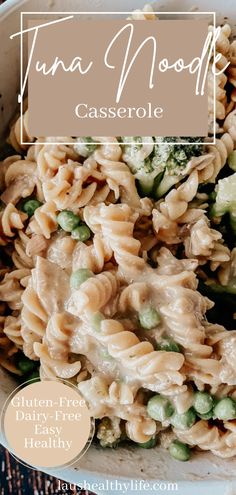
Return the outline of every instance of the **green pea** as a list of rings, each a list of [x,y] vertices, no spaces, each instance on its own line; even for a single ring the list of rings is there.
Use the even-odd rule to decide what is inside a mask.
[[[213,411],[212,410],[207,413],[203,414],[197,413],[197,414],[200,419],[207,420],[207,421],[211,419],[212,419],[213,415]]]
[[[79,289],[80,286],[88,279],[94,276],[93,272],[85,268],[81,268],[72,273],[71,277],[70,278],[70,284],[71,288],[75,289]]]
[[[58,214],[57,219],[59,225],[64,231],[69,232],[70,232],[78,226],[80,222],[80,217],[76,215],[72,212],[67,210],[64,210]]]
[[[170,444],[169,448],[169,452],[172,457],[177,460],[185,462],[189,460],[190,458],[191,453],[190,449],[187,444],[185,444],[177,440],[175,440]]]
[[[213,399],[210,394],[206,392],[201,392],[199,391],[195,393],[194,400],[194,407],[197,413],[204,414],[210,413],[208,412],[211,411],[213,407]]]
[[[23,355],[23,356],[20,357],[17,364],[18,364],[18,369],[24,374],[26,374],[30,372],[35,369],[35,365],[36,365],[35,361],[33,361],[27,358],[27,357]]]
[[[162,422],[172,416],[175,410],[172,404],[167,398],[160,395],[154,395],[148,402],[147,407],[147,411],[150,417],[155,420],[158,421]]]
[[[90,323],[92,327],[95,331],[101,331],[101,322],[105,319],[102,313],[98,312],[97,312],[91,317],[90,322]]]
[[[151,439],[146,442],[142,443],[137,443],[138,446],[145,449],[150,449],[155,447],[156,445],[156,437],[152,437]]]
[[[30,217],[34,214],[35,210],[41,206],[42,204],[41,202],[35,199],[33,199],[26,201],[23,205],[22,210]]]
[[[189,410],[182,414],[175,413],[171,418],[171,424],[176,428],[181,430],[185,430],[191,428],[194,424],[196,421],[196,415],[195,411],[191,408]]]
[[[91,236],[91,232],[88,226],[86,225],[81,225],[72,230],[71,235],[72,238],[79,241],[84,242],[88,240]]]
[[[228,160],[228,164],[231,169],[236,172],[236,150],[235,150],[229,155]]]
[[[157,311],[153,308],[150,307],[143,310],[143,311],[139,313],[139,321],[141,326],[146,329],[150,330],[154,328],[159,325],[161,320],[159,312]]]
[[[164,339],[157,343],[157,350],[160,350],[168,352],[181,352],[179,345],[173,340],[171,339]]]
[[[217,419],[222,420],[232,420],[236,418],[236,404],[234,400],[232,398],[228,397],[229,398],[224,398],[222,399],[215,405],[214,410],[214,415]]]

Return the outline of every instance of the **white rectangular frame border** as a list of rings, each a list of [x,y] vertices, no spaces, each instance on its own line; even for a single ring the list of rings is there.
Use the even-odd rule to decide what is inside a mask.
[[[20,32],[21,30],[20,39],[20,88],[23,88],[23,20],[23,15],[59,15],[63,14],[68,15],[113,15],[132,15],[133,12],[88,12],[24,12],[20,11]],[[153,12],[153,14],[158,15],[213,15],[213,20],[214,32],[216,29],[216,12],[201,12],[195,11],[193,12]],[[213,106],[214,104],[213,112],[214,114],[213,141],[205,141],[201,144],[205,144],[216,145],[216,75],[214,70],[214,84],[213,93],[214,97]],[[36,142],[23,142],[23,95],[19,95],[21,96],[20,103],[20,140],[22,145],[36,145]],[[178,143],[174,142],[168,144],[173,144],[177,145],[188,146],[192,143]],[[43,145],[50,144],[58,144],[58,142],[55,143],[52,141],[39,143]],[[60,142],[61,145],[71,145],[71,142]],[[214,61],[216,56],[216,47],[214,44]],[[100,145],[100,142],[93,142],[92,145]],[[144,145],[151,144],[143,141],[142,140],[142,144]],[[131,141],[126,145],[131,145],[135,143]],[[104,143],[102,144],[107,145],[111,143]]]

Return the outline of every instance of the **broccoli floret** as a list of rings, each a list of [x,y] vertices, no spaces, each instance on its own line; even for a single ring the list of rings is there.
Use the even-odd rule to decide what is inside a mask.
[[[120,425],[120,419],[118,418],[112,418],[104,417],[101,421],[98,426],[97,434],[97,438],[98,438],[102,447],[106,447],[115,448],[118,444],[120,442],[122,433]]]
[[[225,178],[220,180],[219,181],[216,187],[216,199],[214,204],[211,210],[211,216],[216,217],[222,216],[228,213],[230,218],[230,225],[235,236],[236,234],[236,173],[235,173]]]
[[[193,156],[200,156],[203,152],[203,146],[201,143],[201,138],[192,138],[160,137],[155,139],[156,143],[155,150],[155,155],[154,162],[156,165],[166,163],[165,169],[166,168],[170,175],[179,175],[179,171],[184,169],[189,161]],[[170,144],[173,143],[190,143],[186,145],[182,144]]]
[[[135,137],[130,138],[122,137],[121,142],[123,145],[123,158],[137,179],[140,193],[158,199],[164,195],[177,183],[181,181],[186,174],[186,167],[191,158],[201,156],[204,152],[204,145],[201,144],[201,138],[161,137],[151,137],[147,138]],[[187,143],[192,143],[186,145],[178,143]],[[129,145],[130,141],[134,141],[134,143]],[[143,146],[143,142],[148,143]]]
[[[76,144],[74,144],[74,148],[77,153],[81,156],[85,158],[89,157],[95,150],[97,146],[92,138],[93,137],[85,137],[83,138],[76,138]]]

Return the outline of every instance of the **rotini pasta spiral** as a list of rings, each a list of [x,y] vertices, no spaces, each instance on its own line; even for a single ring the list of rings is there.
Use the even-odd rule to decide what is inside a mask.
[[[17,161],[21,160],[21,156],[19,155],[12,155],[2,160],[4,161],[0,161],[0,191],[3,192],[6,186],[5,175],[10,165]]]
[[[73,317],[65,313],[54,313],[48,322],[44,339],[44,342],[47,346],[50,357],[57,360],[68,361],[68,356],[71,351],[70,346],[70,340],[73,334],[74,330],[74,322]]]
[[[1,301],[5,301],[12,310],[17,310],[21,309],[22,305],[21,297],[28,282],[28,279],[30,274],[30,270],[24,268],[22,269],[18,269],[6,274],[0,284],[0,297]]]
[[[33,350],[33,346],[35,342],[41,342],[42,339],[45,333],[48,320],[48,315],[39,298],[36,292],[30,284],[29,284],[22,296],[22,300],[23,306],[21,315],[22,317],[22,336],[24,341],[23,348],[25,355],[31,359],[35,359],[35,355]]]
[[[236,100],[236,42],[235,40],[231,43],[229,51],[229,56],[231,64],[230,65],[227,72],[228,74],[229,82],[232,84],[233,88],[232,92],[231,93],[231,99],[234,104],[235,104]]]
[[[182,441],[186,442],[192,446],[197,445],[203,450],[210,450],[216,455],[224,458],[233,457],[236,453],[236,436],[235,421],[224,423],[225,432],[221,431],[217,426],[213,426],[209,425],[207,421],[199,421],[187,431],[179,430],[175,429],[174,431],[178,438]]]
[[[156,423],[156,422],[149,418],[139,418],[126,422],[126,431],[128,438],[129,438],[133,441],[139,443],[144,443],[148,441],[154,436],[155,436],[157,428]]]
[[[234,149],[236,138],[235,113],[234,111],[229,113],[225,120],[223,127],[226,132],[222,136],[220,139],[216,139],[216,145],[208,145],[208,150],[210,154],[214,157],[212,162],[213,172],[210,178],[210,182],[214,182],[217,176],[226,163],[228,157]]]
[[[211,259],[211,266],[212,270],[218,268],[219,264],[223,263],[228,261],[230,257],[230,252],[228,248],[222,244],[222,237],[221,233],[209,227],[209,223],[207,218],[204,214],[197,222],[190,226],[189,233],[184,243],[187,258],[192,258],[196,257],[199,261],[199,264],[204,264]]]
[[[21,211],[17,210],[13,204],[9,203],[6,207],[1,213],[0,224],[0,232],[6,237],[14,237],[15,233],[15,230],[21,230],[25,227],[23,222],[27,219],[27,215]]]
[[[137,282],[129,285],[128,287],[124,288],[120,295],[119,302],[119,308],[122,313],[126,313],[128,309],[132,309],[138,312],[141,310],[144,305],[148,300],[150,294],[148,286],[145,282]]]
[[[72,257],[75,250],[76,250],[77,242],[63,232],[57,232],[52,236],[51,240],[45,242],[48,242],[47,253],[47,259],[51,262],[58,265],[63,269],[70,270],[72,266]]]
[[[63,210],[68,208],[76,212],[81,208],[90,203],[94,204],[105,201],[110,193],[110,187],[105,181],[104,175],[96,169],[97,167],[96,163],[89,158],[83,165],[69,160],[67,164],[59,167],[59,168],[53,179],[48,180],[43,183],[43,190],[46,201],[54,201],[58,209]]]
[[[57,209],[55,203],[52,201],[50,201],[37,208],[34,215],[30,221],[26,231],[27,233],[42,234],[46,239],[50,239],[52,233],[56,231],[58,226],[57,221]]]
[[[34,266],[34,261],[31,256],[28,255],[27,251],[27,247],[30,240],[28,236],[23,232],[25,231],[19,231],[19,235],[14,241],[14,251],[12,255],[12,259],[16,268],[21,269],[25,268],[32,269]]]
[[[142,379],[142,382],[145,387],[157,391],[163,389],[172,383],[182,385],[183,381],[183,376],[179,371],[183,364],[184,358],[181,354],[173,353],[169,353],[168,360],[165,352],[159,351],[155,351],[151,343],[146,341],[141,342],[134,332],[126,331],[121,323],[115,320],[110,319],[101,321],[101,330],[98,334],[93,332],[94,337],[107,347],[109,354],[127,369],[134,373],[138,380]]]
[[[110,180],[109,185],[112,186],[112,183],[116,184],[118,189],[120,191],[121,201],[132,207],[142,211],[146,214],[150,214],[151,207],[152,203],[148,198],[141,200],[138,194],[135,183],[135,179],[129,168],[124,162],[120,161],[122,153],[120,146],[115,138],[106,138],[103,138],[111,144],[103,144],[100,149],[96,150],[94,153],[94,157],[97,163],[101,166],[101,170],[105,177],[106,177]],[[102,138],[97,138],[99,139],[103,142]]]
[[[15,344],[17,348],[22,349],[23,345],[23,339],[21,333],[21,320],[20,316],[15,317],[13,316],[7,316],[5,319],[4,324],[4,328],[3,330],[6,335],[9,339],[9,340]]]
[[[115,404],[120,404],[124,405],[133,404],[134,400],[135,392],[134,388],[125,383],[115,381],[110,384],[108,392],[109,396],[109,402],[112,404],[117,405]]]
[[[139,258],[140,242],[133,237],[134,224],[137,218],[129,206],[125,204],[121,205],[111,205],[107,206],[103,204],[97,207],[86,207],[84,211],[84,215],[86,222],[94,232],[102,232],[103,237],[107,240],[112,250],[113,250],[115,259],[122,271],[126,272],[137,269],[142,269],[145,263],[143,258]]]
[[[8,141],[16,151],[21,153],[23,151],[27,149],[30,145],[28,144],[22,144],[21,139],[21,124],[22,126],[22,134],[23,142],[26,142],[30,143],[34,141],[34,138],[30,136],[29,128],[28,123],[28,110],[26,110],[22,117],[23,118],[19,117],[13,125],[12,125],[9,136]]]
[[[0,363],[3,368],[12,373],[17,375],[21,375],[21,373],[18,369],[14,361],[14,356],[17,352],[17,348],[14,343],[10,340],[4,332],[4,328],[5,318],[4,316],[0,316]]]
[[[169,299],[168,305],[160,305],[160,311],[168,328],[168,332],[173,337],[175,341],[182,345],[187,351],[195,356],[199,356],[206,357],[210,356],[212,352],[212,347],[204,344],[205,334],[205,330],[202,324],[203,316],[208,308],[212,307],[212,305],[205,297],[205,299],[196,291],[187,288],[175,287],[173,286],[168,289]]]
[[[35,189],[36,197],[41,201],[43,200],[42,188],[41,183],[37,176],[37,167],[35,163],[31,161],[27,160],[14,160],[8,167],[5,173],[5,189],[1,197],[2,201],[6,204],[11,203],[15,205],[21,198],[25,198],[33,194]]]
[[[113,257],[113,252],[107,240],[99,234],[95,234],[92,244],[88,246],[83,243],[78,243],[73,253],[73,269],[75,270],[79,268],[87,268],[94,273],[99,273],[103,270],[105,263],[109,261]]]
[[[81,314],[89,312],[97,312],[107,304],[111,297],[113,297],[117,292],[119,285],[119,283],[114,273],[108,271],[97,275],[94,277],[90,278],[81,285],[79,289],[74,291],[71,296],[67,304],[67,311],[76,316],[81,316]]]
[[[72,378],[79,373],[80,369],[81,369],[81,365],[80,361],[69,363],[68,361],[64,361],[60,359],[54,359],[50,356],[46,345],[41,343],[35,342],[33,346],[35,355],[40,359],[41,366],[40,367],[40,373],[41,379],[49,378],[51,379],[59,377],[59,378],[68,379]]]
[[[38,176],[43,181],[53,178],[60,166],[66,164],[68,159],[75,160],[78,158],[78,155],[72,146],[66,146],[59,143],[57,144],[50,144],[44,145],[42,148],[39,144],[39,148],[34,152],[38,153],[36,157]]]

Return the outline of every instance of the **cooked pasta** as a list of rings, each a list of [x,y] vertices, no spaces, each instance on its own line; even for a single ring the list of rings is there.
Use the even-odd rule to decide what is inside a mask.
[[[45,333],[48,319],[48,316],[46,311],[43,307],[37,294],[33,288],[29,285],[25,291],[22,297],[23,308],[22,309],[22,336],[24,341],[23,348],[25,355],[30,358],[35,358],[33,351],[34,342],[41,341]]]
[[[20,316],[14,317],[16,316],[8,316],[5,318],[3,331],[10,341],[14,343],[17,348],[22,349],[23,345],[23,339],[21,333],[21,320]]]
[[[96,312],[105,306],[112,297],[114,297],[118,289],[119,283],[114,273],[108,271],[103,273],[99,274],[94,277],[90,278],[81,285],[80,289],[74,291],[68,301],[67,306],[68,312],[77,316],[92,312]]]
[[[93,273],[100,273],[103,269],[106,262],[110,261],[113,255],[113,252],[106,238],[99,234],[95,234],[93,239],[93,243],[88,246],[82,242],[77,244],[76,248],[73,253],[73,266],[74,270],[81,268],[86,268],[90,269]]]
[[[56,215],[57,209],[55,204],[53,201],[49,201],[35,211],[34,216],[28,225],[27,232],[37,234],[42,234],[46,239],[50,239],[52,233],[57,230],[57,226]]]
[[[3,334],[1,329],[0,336],[0,364],[3,368],[12,373],[16,375],[21,375],[20,371],[17,367],[14,361],[14,357],[16,352],[17,352],[17,348],[12,343],[5,334]],[[0,323],[2,324],[1,320]]]
[[[231,99],[234,104],[236,100],[236,41],[233,41],[230,46],[229,53],[230,61],[230,65],[228,68],[228,78],[233,87],[233,89],[231,93]]]
[[[27,285],[30,274],[30,270],[25,268],[20,269],[16,269],[10,273],[6,273],[3,279],[0,284],[0,293],[1,301],[7,302],[11,310],[18,310],[22,308],[22,302],[21,298],[24,292],[24,290]]]
[[[210,140],[216,127],[216,144],[204,144],[200,138],[137,137],[31,137],[28,124],[29,110],[13,121],[8,141],[18,154],[7,155],[0,164],[0,364],[9,372],[30,378],[29,371],[39,369],[41,379],[67,379],[77,386],[87,402],[92,416],[97,419],[96,436],[102,447],[115,447],[125,439],[146,448],[155,447],[157,438],[171,452],[181,444],[186,458],[190,456],[188,447],[209,450],[221,457],[236,456],[236,311],[235,307],[236,281],[236,208],[235,204],[236,170],[236,42],[232,40],[230,25],[221,26],[216,52],[221,56],[216,65],[219,72],[216,78],[216,101],[214,101],[212,59],[208,72],[208,119]],[[143,9],[135,11],[130,19],[147,20],[157,19],[150,4]],[[21,144],[20,127],[22,123],[24,140],[29,144]],[[216,106],[216,120],[213,113],[214,102]],[[186,138],[188,146],[182,145]]]
[[[35,342],[34,345],[34,353],[40,360],[41,365],[40,372],[42,378],[50,378],[52,379],[57,377],[65,379],[69,379],[72,378],[80,371],[81,365],[79,361],[72,363],[68,363],[68,361],[63,362],[63,359],[53,359],[49,354],[46,344],[42,344]]]
[[[5,237],[14,237],[15,233],[15,229],[20,230],[24,228],[24,222],[27,218],[26,214],[16,209],[12,203],[9,203],[3,211],[1,217],[0,222],[0,226],[2,233]]]
[[[94,233],[101,232],[105,239],[107,239],[112,250],[117,263],[124,272],[127,272],[131,270],[140,269],[144,266],[144,260],[139,257],[140,242],[133,237],[134,224],[137,218],[137,216],[128,205],[111,205],[107,206],[102,204],[97,207],[86,207],[84,213],[85,220]]]
[[[216,425],[212,426],[208,425],[207,421],[200,420],[191,428],[187,432],[183,431],[175,430],[176,435],[181,441],[185,441],[192,446],[197,445],[203,450],[211,450],[214,454],[219,456],[225,458],[231,457],[236,455],[236,433],[235,426],[234,422],[228,422],[224,423],[225,432],[222,432]]]
[[[13,125],[12,125],[8,141],[16,151],[20,152],[20,153],[25,150],[29,147],[29,144],[22,144],[21,141],[21,125],[22,127],[22,137],[23,142],[27,142],[31,143],[34,139],[30,136],[28,121],[28,110],[26,110],[22,117],[23,118],[19,117]]]

